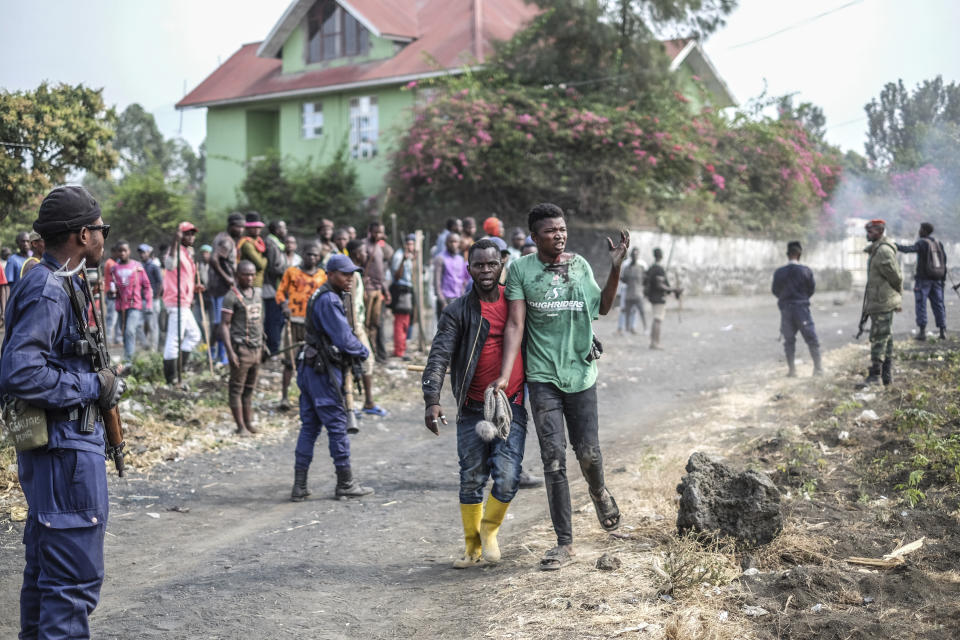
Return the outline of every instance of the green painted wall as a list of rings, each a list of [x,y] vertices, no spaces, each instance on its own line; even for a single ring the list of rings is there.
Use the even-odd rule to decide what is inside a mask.
[[[293,73],[309,70],[328,68],[360,63],[369,61],[389,58],[396,54],[396,46],[393,41],[370,34],[370,48],[365,56],[346,57],[319,63],[306,64],[307,28],[306,21],[303,21],[289,36],[282,49],[282,74]]]
[[[245,173],[244,164],[247,158],[246,133],[246,110],[242,107],[220,107],[207,109],[206,136],[207,153],[206,168],[206,206],[209,211],[220,212],[234,205],[236,201],[236,188],[243,180]]]
[[[236,205],[236,192],[245,175],[244,163],[252,157],[261,155],[268,149],[275,149],[285,158],[301,162],[309,161],[318,167],[328,163],[341,144],[347,144],[349,137],[349,103],[352,98],[365,95],[377,97],[379,127],[378,152],[375,158],[353,160],[358,173],[359,186],[363,195],[372,196],[383,190],[385,176],[389,168],[389,155],[396,145],[398,136],[407,128],[415,93],[394,86],[374,90],[305,97],[287,101],[252,104],[246,107],[210,107],[207,114],[207,206],[210,211],[223,211]],[[304,102],[322,102],[324,118],[324,134],[318,138],[306,139],[302,137],[301,109]]]
[[[265,155],[271,151],[279,150],[279,109],[272,110],[247,110],[246,115],[246,160]]]

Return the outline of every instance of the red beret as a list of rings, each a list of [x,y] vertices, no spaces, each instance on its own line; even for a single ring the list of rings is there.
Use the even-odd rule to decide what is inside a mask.
[[[864,227],[885,227],[885,221],[881,219],[871,219]]]

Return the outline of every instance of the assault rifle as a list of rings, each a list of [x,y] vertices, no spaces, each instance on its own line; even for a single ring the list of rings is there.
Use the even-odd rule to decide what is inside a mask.
[[[93,303],[93,296],[85,271],[86,262],[84,258],[76,268],[68,269],[69,261],[53,274],[64,279],[64,289],[68,294],[82,340],[75,345],[75,354],[80,355],[88,355],[95,371],[112,368],[112,364],[107,348],[103,323]],[[106,455],[112,459],[120,477],[124,477],[123,450],[125,446],[122,424],[117,405],[109,410],[100,410],[96,403],[91,403],[85,407],[81,419],[81,432],[92,433],[98,412],[103,422],[107,440]],[[82,274],[83,297],[74,285],[73,275]],[[89,302],[95,322],[95,329],[90,329],[86,311]]]
[[[865,326],[869,316],[865,311],[866,307],[866,293],[864,293],[864,297],[862,305],[860,320],[858,326],[858,331],[855,336],[855,340],[859,340],[865,330]]]

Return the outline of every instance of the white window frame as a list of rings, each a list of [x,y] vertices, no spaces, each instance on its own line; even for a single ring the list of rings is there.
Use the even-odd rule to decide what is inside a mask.
[[[303,139],[314,139],[322,137],[324,124],[323,113],[323,103],[320,101],[302,102],[301,109],[301,134]]]
[[[351,98],[349,104],[350,129],[349,138],[351,156],[356,159],[368,159],[376,157],[378,150],[379,126],[379,113],[377,96],[368,95]]]

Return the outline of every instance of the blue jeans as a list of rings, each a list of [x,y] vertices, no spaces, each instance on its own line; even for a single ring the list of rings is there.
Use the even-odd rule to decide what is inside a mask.
[[[131,363],[136,346],[137,340],[137,336],[142,326],[143,318],[143,314],[141,310],[137,309],[129,309],[118,312],[122,315],[123,338],[124,363]]]
[[[924,279],[916,279],[914,288],[916,323],[918,327],[926,327],[927,321],[926,300],[929,298],[937,328],[945,328],[944,281]]]
[[[476,433],[476,424],[483,419],[483,409],[470,406],[464,406],[457,423],[457,442],[460,470],[460,485],[459,498],[461,504],[480,504],[483,499],[483,489],[491,475],[493,479],[492,496],[503,503],[510,502],[518,492],[522,458],[524,453],[528,414],[522,405],[511,404],[513,415],[510,432],[506,441],[496,437],[492,442],[484,442]]]
[[[279,350],[281,342],[284,323],[284,319],[282,309],[274,298],[264,298],[263,302],[264,308],[264,331],[266,335],[266,346],[270,354],[274,354]]]
[[[107,342],[115,343],[119,334],[119,315],[116,308],[116,298],[111,298],[107,297],[105,300],[105,330]]]
[[[210,314],[209,320],[211,324],[212,337],[215,341],[216,350],[213,355],[214,362],[219,362],[226,365],[228,362],[224,341],[220,338],[220,325],[222,321],[222,315],[223,303],[225,296],[219,296],[215,297],[211,297]]]
[[[645,330],[646,330],[646,320],[642,300],[636,299],[628,299],[622,308],[621,315],[625,314],[627,319],[627,323],[629,331],[636,332],[636,317],[638,314]]]

